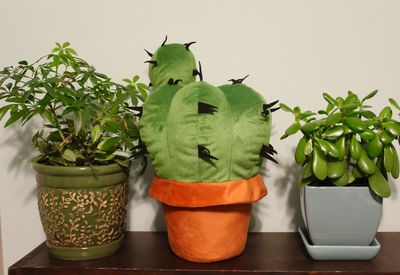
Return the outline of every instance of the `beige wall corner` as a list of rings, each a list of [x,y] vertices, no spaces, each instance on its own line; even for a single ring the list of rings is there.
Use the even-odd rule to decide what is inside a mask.
[[[0,275],[1,275],[5,274],[3,272],[3,251],[2,240],[1,225],[1,214],[0,217]]]

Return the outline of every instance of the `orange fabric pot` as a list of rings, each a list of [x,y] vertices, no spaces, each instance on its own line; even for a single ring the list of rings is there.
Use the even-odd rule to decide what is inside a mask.
[[[261,176],[258,175],[252,178],[218,183],[190,183],[166,180],[155,177],[149,192],[150,196],[163,203],[164,217],[168,233],[168,238],[171,248],[176,255],[187,260],[195,262],[212,262],[224,260],[241,254],[245,247],[250,219],[252,203],[259,200],[266,195],[267,191]]]

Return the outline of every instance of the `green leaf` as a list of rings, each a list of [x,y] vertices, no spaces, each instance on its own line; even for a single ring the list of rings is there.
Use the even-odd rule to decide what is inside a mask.
[[[368,181],[371,188],[374,192],[375,193],[380,196],[386,198],[390,196],[391,195],[391,191],[389,185],[387,181],[380,171],[381,170],[377,169],[376,172],[368,177]]]
[[[363,102],[373,97],[377,94],[378,90],[374,90],[374,91],[370,93],[362,99]]]
[[[72,48],[69,48],[65,49],[65,51],[71,54],[72,55],[73,55],[77,56],[77,52],[73,49]]]
[[[283,139],[298,132],[300,130],[301,126],[302,125],[298,122],[293,123],[291,126],[288,127],[290,128],[286,129],[285,134],[280,138]]]
[[[380,155],[382,151],[383,147],[383,145],[378,136],[379,135],[375,135],[375,137],[368,143],[367,148],[368,155],[369,157],[374,158]]]
[[[70,46],[70,42],[64,42],[62,46],[62,48],[66,48],[66,47]]]
[[[137,75],[135,75],[132,80],[133,83],[135,83],[139,80],[139,76]]]
[[[11,104],[9,105],[7,105],[0,108],[0,120],[2,120],[7,113],[10,109],[10,108],[15,105]]]
[[[82,125],[82,114],[80,112],[76,112],[75,115],[74,122],[74,126],[75,134],[78,135],[81,129]]]
[[[5,126],[5,128],[9,126],[20,119],[21,118],[26,114],[28,110],[26,109],[22,109],[24,110],[21,110],[17,112],[12,113],[9,118],[6,122],[4,128]]]
[[[369,158],[364,150],[363,149],[361,155],[357,163],[358,167],[362,170],[361,171],[367,174],[374,174],[376,170],[378,170],[374,162]]]
[[[322,133],[322,135],[324,138],[335,139],[343,135],[344,133],[344,127],[342,126],[336,126],[331,128],[330,128],[326,130]]]
[[[335,158],[339,157],[339,152],[335,145],[331,143],[328,141],[321,139],[317,139],[317,141],[322,151],[326,154],[328,154]]]
[[[384,157],[383,161],[384,163],[384,167],[387,172],[391,172],[393,168],[394,164],[394,153],[391,146],[385,146],[383,150],[384,154]]]
[[[26,65],[24,66],[28,65],[28,62],[25,60],[21,60],[23,61],[19,61],[18,64],[21,65]]]
[[[387,120],[391,118],[392,116],[392,110],[389,106],[385,106],[387,107],[384,107],[381,111],[379,115],[379,118],[382,120]]]
[[[369,142],[367,141],[371,141],[375,136],[375,133],[371,130],[370,129],[366,129],[364,132],[358,133],[363,140]]]
[[[124,78],[121,80],[129,84],[132,84],[132,80],[131,80],[127,78]]]
[[[312,169],[314,175],[317,179],[322,181],[323,180],[327,177],[328,173],[328,165],[326,160],[323,154],[319,148],[317,147],[315,147],[313,152]]]
[[[393,98],[389,98],[389,101],[396,109],[400,110],[400,106],[399,105]]]
[[[345,122],[348,127],[352,130],[356,132],[361,132],[365,130],[366,129],[366,125],[365,122],[360,119],[356,117],[347,117],[346,119],[345,117]]]
[[[120,140],[119,137],[106,137],[101,140],[102,141],[98,144],[97,148],[102,151],[107,152],[115,149],[115,147],[119,144]]]
[[[291,112],[292,114],[293,110],[292,109],[283,103],[280,103],[279,105],[282,110],[287,112]]]
[[[392,145],[390,145],[392,149],[393,153],[393,159],[394,157],[393,163],[393,167],[391,173],[392,177],[396,179],[399,177],[399,173],[400,165],[399,157],[395,147]]]
[[[376,117],[376,116],[372,111],[366,110],[364,110],[359,113],[364,117],[368,119],[372,119]]]
[[[67,148],[67,150],[66,148],[62,154],[62,157],[66,160],[71,162],[75,162],[77,157],[75,153],[71,150]]]
[[[326,126],[332,126],[340,122],[340,121],[342,117],[341,113],[335,113],[331,115],[329,115],[326,119]]]
[[[346,153],[346,138],[343,136],[336,141],[335,145],[338,150],[339,155],[338,158],[339,160],[343,159]]]
[[[340,161],[328,162],[328,177],[331,178],[338,178],[342,176],[344,174],[345,170],[345,161],[343,160]]]
[[[309,155],[313,152],[313,142],[311,138],[307,141],[307,142],[304,148],[304,154],[308,156]]]
[[[55,120],[53,113],[48,110],[46,110],[41,113],[40,114],[43,119],[53,126],[57,125],[56,124],[56,118]]]
[[[391,134],[384,130],[380,133],[379,138],[379,140],[385,145],[392,143],[392,142],[394,139],[394,138]]]
[[[304,154],[304,150],[306,145],[308,141],[309,140],[305,137],[302,137],[299,141],[295,151],[295,159],[296,163],[301,164],[306,160],[306,155]]]
[[[335,106],[339,106],[339,103],[331,96],[327,93],[323,93],[323,96],[326,101],[331,104]]]
[[[350,142],[350,147],[349,149],[352,159],[357,160],[361,157],[362,148],[361,145],[357,139],[355,135],[353,135]]]
[[[388,121],[381,124],[386,128],[386,129],[389,133],[395,136],[400,136],[400,123],[395,121]]]
[[[335,184],[337,186],[344,186],[348,184],[349,180],[348,173],[346,172],[344,172],[341,176],[332,180],[333,184]]]
[[[309,178],[313,176],[312,169],[312,163],[311,161],[307,161],[307,162],[304,167],[302,173],[303,171],[302,175],[303,173],[303,178]]]
[[[92,128],[91,133],[91,138],[94,144],[101,136],[101,129],[100,125],[97,124]]]
[[[360,105],[359,103],[347,103],[349,104],[345,104],[341,106],[341,110],[349,112],[350,111],[357,109]]]
[[[303,133],[307,135],[317,130],[325,121],[326,120],[316,120],[311,122],[310,122],[303,125],[301,129]]]

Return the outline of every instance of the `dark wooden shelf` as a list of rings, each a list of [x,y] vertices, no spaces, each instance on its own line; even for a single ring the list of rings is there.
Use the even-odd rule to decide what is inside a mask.
[[[331,274],[336,273],[349,274],[363,273],[386,274],[400,274],[400,233],[378,233],[378,239],[383,247],[377,257],[370,261],[313,261],[306,253],[298,233],[250,233],[246,249],[243,254],[233,259],[217,263],[207,264],[198,264],[185,261],[177,257],[170,251],[167,240],[166,233],[160,232],[126,232],[125,243],[119,252],[115,255],[100,259],[87,261],[63,261],[51,257],[44,243],[39,246],[19,261],[9,268],[9,275],[42,274],[60,275],[75,274],[95,275],[100,274],[118,275],[139,274],[213,274],[217,273],[232,274],[252,274],[256,273],[271,274]]]

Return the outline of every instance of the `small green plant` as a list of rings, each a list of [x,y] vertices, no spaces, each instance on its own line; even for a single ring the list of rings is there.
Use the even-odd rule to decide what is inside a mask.
[[[40,155],[32,160],[47,165],[76,166],[106,165],[114,162],[127,167],[135,149],[135,141],[139,137],[134,110],[139,100],[144,101],[147,96],[148,89],[147,85],[138,82],[139,77],[135,76],[131,79],[124,79],[125,85],[113,82],[107,75],[97,72],[95,68],[84,60],[78,57],[76,51],[69,47],[70,43],[66,42],[62,44],[58,43],[51,53],[30,64],[26,61],[20,61],[17,66],[9,66],[0,71],[0,99],[6,104],[0,108],[0,121],[9,113],[5,128],[17,122],[24,124],[39,115],[44,121],[43,127],[36,132],[32,139],[34,147],[39,151]]]
[[[368,185],[378,195],[382,197],[390,197],[391,191],[387,180],[389,174],[396,179],[399,175],[399,157],[393,143],[395,139],[399,140],[400,132],[400,122],[393,117],[393,112],[390,106],[384,107],[378,115],[371,111],[371,107],[365,103],[378,93],[377,89],[361,99],[353,92],[349,91],[346,98],[339,97],[334,98],[327,93],[322,94],[328,104],[326,108],[315,113],[310,111],[301,111],[300,107],[291,108],[284,104],[280,104],[282,109],[293,114],[296,121],[287,129],[281,140],[300,131],[303,135],[299,141],[295,151],[295,161],[303,166],[303,175],[298,185],[302,186],[310,184],[320,186],[332,185],[341,186],[352,185],[350,186]],[[399,105],[394,99],[389,99],[390,103],[400,111]]]

